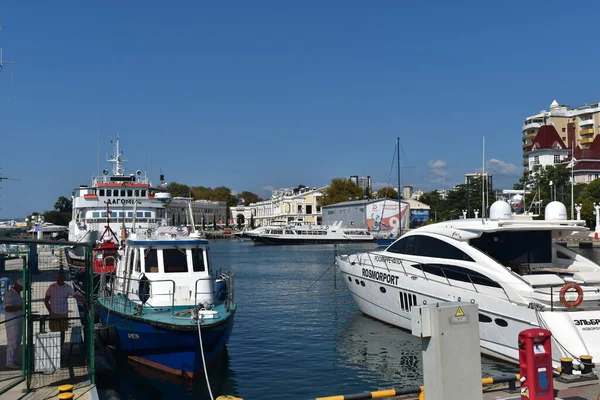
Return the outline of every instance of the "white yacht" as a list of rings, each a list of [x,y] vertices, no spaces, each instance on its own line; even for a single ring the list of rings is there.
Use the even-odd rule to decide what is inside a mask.
[[[95,243],[105,228],[107,217],[107,206],[110,206],[110,228],[115,232],[122,232],[124,227],[128,234],[134,228],[142,231],[166,224],[166,203],[171,200],[171,196],[152,187],[150,182],[145,173],[138,169],[135,174],[126,175],[124,166],[126,162],[119,148],[119,138],[114,144],[114,156],[106,161],[113,164],[112,176],[107,169],[103,171],[103,175],[93,178],[92,186],[82,185],[74,190],[72,200],[73,215],[69,225],[69,241]]]
[[[546,207],[546,220],[534,220],[530,217],[513,216],[508,202],[497,201],[490,207],[490,219],[463,219],[438,223],[421,227],[408,232],[384,250],[337,256],[336,262],[356,304],[363,313],[390,324],[411,330],[411,308],[416,305],[456,301],[477,303],[479,308],[480,345],[483,354],[511,362],[518,362],[517,338],[519,333],[526,329],[538,327],[550,330],[553,336],[552,352],[554,367],[560,366],[560,357],[571,357],[577,362],[583,354],[600,360],[600,265],[556,243],[555,239],[565,238],[577,231],[585,231],[584,221],[568,220],[565,205],[554,201]]]
[[[342,222],[340,221],[328,226],[320,225],[305,225],[269,226],[260,228],[246,233],[253,241],[255,245],[277,245],[300,244],[327,244],[352,243],[375,242],[375,237],[371,235],[367,229],[342,227]]]
[[[10,221],[0,222],[0,238],[5,237],[12,237],[17,235],[25,231],[27,229],[25,228],[17,225],[16,221],[12,220],[14,221]]]

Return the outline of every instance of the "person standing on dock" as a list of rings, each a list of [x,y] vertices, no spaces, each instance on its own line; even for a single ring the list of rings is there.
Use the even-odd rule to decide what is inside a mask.
[[[68,313],[68,299],[70,296],[74,298],[78,301],[83,302],[84,300],[83,296],[75,291],[71,286],[65,283],[65,274],[61,269],[57,274],[57,281],[48,287],[44,301],[46,307],[50,315],[49,327],[52,332],[61,332],[61,347],[65,340],[65,333],[69,326]]]
[[[7,338],[6,361],[6,367],[10,369],[19,369],[20,367],[17,361],[22,338],[22,327],[23,323],[22,318],[23,314],[21,293],[23,289],[21,277],[19,278],[13,286],[8,290],[4,296],[5,308],[6,332]]]

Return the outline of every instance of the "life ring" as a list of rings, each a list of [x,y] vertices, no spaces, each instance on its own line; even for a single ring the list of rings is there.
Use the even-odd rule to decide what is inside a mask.
[[[560,300],[563,305],[568,308],[574,308],[578,306],[582,303],[583,299],[583,291],[581,287],[576,283],[570,282],[563,286],[560,291]],[[575,301],[569,301],[565,299],[566,292],[571,289],[575,289],[577,293],[577,297]]]

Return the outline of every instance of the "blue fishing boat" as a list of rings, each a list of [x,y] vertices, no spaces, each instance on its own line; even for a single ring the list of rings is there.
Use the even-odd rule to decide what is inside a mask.
[[[206,370],[210,363],[224,350],[232,331],[236,306],[233,287],[233,275],[228,272],[215,272],[212,267],[208,241],[195,231],[191,228],[165,226],[128,237],[116,273],[103,286],[98,298],[100,319],[102,326],[99,331],[100,340],[111,350],[126,356],[132,360],[169,373],[192,378],[198,373]]]

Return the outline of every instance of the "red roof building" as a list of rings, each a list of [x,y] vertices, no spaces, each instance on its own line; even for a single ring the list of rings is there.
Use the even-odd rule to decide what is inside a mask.
[[[565,144],[553,125],[541,125],[531,144],[527,149],[528,165],[528,169],[529,173],[533,173],[535,168],[538,166],[542,167],[551,166],[563,163],[570,155],[571,151]]]

